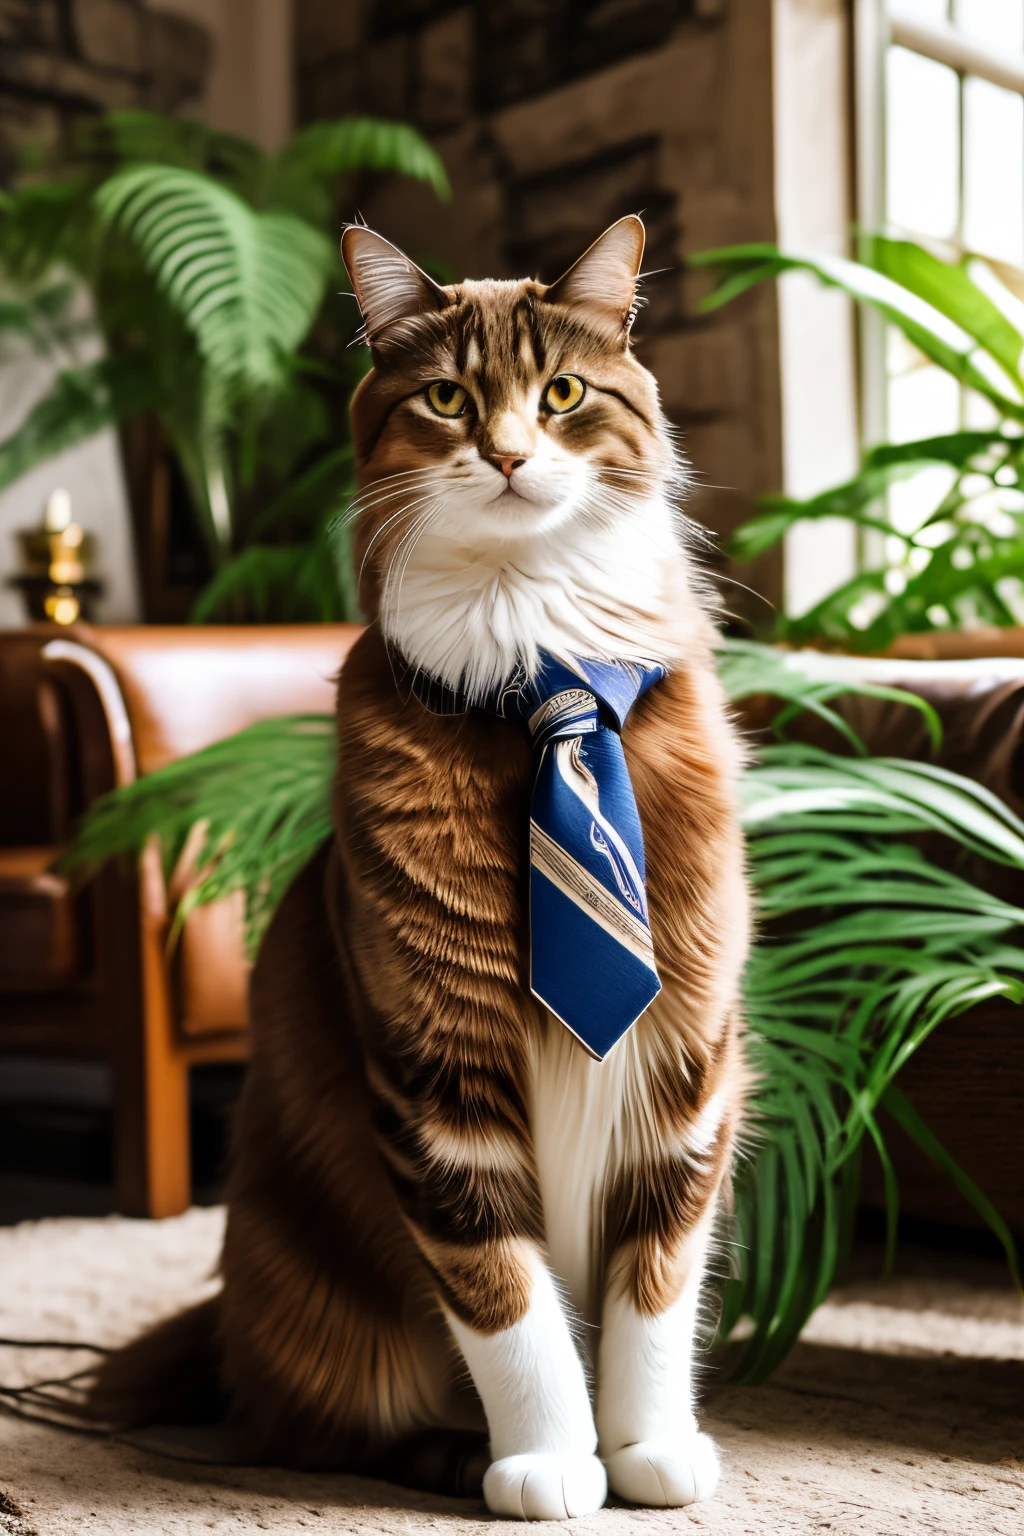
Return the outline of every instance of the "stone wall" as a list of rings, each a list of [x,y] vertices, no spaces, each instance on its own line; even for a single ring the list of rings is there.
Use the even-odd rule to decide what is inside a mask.
[[[210,41],[205,29],[181,18],[148,9],[142,0],[0,0],[0,183],[10,178],[27,151],[59,148],[79,117],[103,109],[142,107],[169,110],[199,94],[210,59]]]
[[[397,184],[359,192],[359,207],[370,223],[414,253],[438,256],[459,276],[558,275],[608,223],[627,212],[642,211],[648,231],[646,301],[635,329],[641,354],[658,375],[667,412],[679,428],[699,482],[692,512],[721,536],[750,514],[754,494],[779,488],[782,474],[777,322],[774,292],[761,288],[712,316],[697,312],[702,280],[684,270],[683,256],[713,245],[774,238],[771,4],[761,0],[474,0],[296,0],[298,107],[302,121],[364,111],[414,121],[428,134],[445,160],[455,193],[451,205],[441,205],[426,191]],[[779,560],[774,555],[739,575],[774,600],[779,592]],[[763,622],[769,610],[735,588],[726,588],[727,606]]]

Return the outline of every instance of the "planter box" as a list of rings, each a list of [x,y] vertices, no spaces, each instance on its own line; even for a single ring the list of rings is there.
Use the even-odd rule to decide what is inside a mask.
[[[940,660],[981,659],[988,657],[1024,657],[1024,627],[987,627],[967,630],[941,630],[901,636],[886,654],[893,658],[931,661]]]

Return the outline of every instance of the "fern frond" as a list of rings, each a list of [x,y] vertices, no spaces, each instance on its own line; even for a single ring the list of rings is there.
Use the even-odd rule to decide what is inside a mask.
[[[21,425],[0,445],[0,491],[33,468],[131,414],[156,404],[154,383],[150,369],[137,357],[104,358],[82,368],[59,373],[49,393],[31,409]]]
[[[227,563],[200,595],[191,613],[192,622],[265,620],[270,613],[283,622],[341,622],[358,620],[358,596],[352,563],[350,530],[342,515],[347,504],[347,493],[336,499],[325,499],[314,535],[302,544],[280,546],[251,544]],[[287,513],[280,505],[278,514],[282,521]]]
[[[241,888],[247,895],[247,934],[252,950],[290,881],[331,832],[330,789],[336,762],[336,734],[333,719],[322,716],[298,716],[258,722],[241,732],[100,799],[89,812],[61,865],[69,871],[90,872],[112,856],[140,851],[154,834],[159,838],[165,874],[169,877],[197,823],[203,826],[203,836],[193,850],[201,876],[176,919],[179,923],[191,908]]]
[[[0,296],[0,333],[12,334],[29,340],[40,355],[50,355],[56,347],[65,347],[79,337],[92,331],[92,325],[87,321],[76,319],[72,312],[75,295],[75,285],[67,279],[58,279],[39,287],[33,286]]]
[[[319,307],[335,254],[326,238],[301,220],[280,212],[254,212],[231,190],[194,171],[143,164],[118,172],[99,188],[94,197],[103,224],[119,228],[135,243],[149,272],[193,336],[207,364],[222,379],[256,390],[279,381],[287,358],[303,340]]]
[[[73,270],[82,271],[84,264],[83,253],[88,248],[91,224],[89,183],[83,176],[71,176],[58,181],[34,183],[0,197],[0,263],[8,275],[18,282],[27,283],[38,281],[58,262],[66,262]]]
[[[266,157],[256,145],[242,138],[211,128],[197,120],[137,109],[115,110],[95,119],[86,119],[79,125],[75,144],[76,154],[90,162],[97,160],[117,165],[150,164],[209,172],[238,191],[258,180],[266,165]]]
[[[290,175],[310,176],[318,180],[332,180],[341,175],[361,171],[397,174],[425,182],[443,199],[451,198],[451,190],[443,162],[422,134],[407,124],[368,117],[357,117],[331,122],[314,123],[298,131],[280,153],[278,180],[285,184]]]

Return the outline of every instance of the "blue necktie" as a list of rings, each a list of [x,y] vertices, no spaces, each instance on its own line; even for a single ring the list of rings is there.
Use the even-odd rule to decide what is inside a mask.
[[[665,674],[662,667],[579,659],[573,669],[543,654],[541,669],[532,681],[516,676],[484,706],[506,718],[525,722],[537,760],[530,824],[530,887],[531,991],[601,1061],[662,989],[655,965],[646,899],[643,836],[619,733],[636,699]],[[419,672],[412,676],[412,692],[435,713],[452,713],[466,706],[461,696]]]

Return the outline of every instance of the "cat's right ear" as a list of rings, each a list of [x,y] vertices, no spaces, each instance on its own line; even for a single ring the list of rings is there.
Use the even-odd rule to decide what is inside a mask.
[[[610,338],[617,338],[625,344],[633,318],[636,287],[645,243],[644,225],[637,215],[628,215],[609,227],[560,278],[545,291],[545,301],[585,311],[590,320],[609,332]]]
[[[365,325],[367,339],[371,343],[388,327],[400,320],[446,308],[451,301],[445,291],[398,249],[373,231],[361,225],[349,225],[342,236],[341,251]]]

